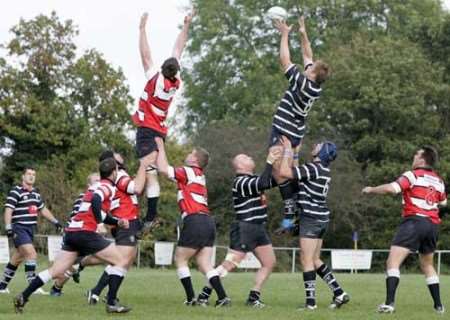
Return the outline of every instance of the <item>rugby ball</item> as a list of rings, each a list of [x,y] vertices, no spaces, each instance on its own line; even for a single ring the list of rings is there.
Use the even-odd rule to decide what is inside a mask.
[[[286,20],[287,18],[287,11],[283,8],[278,6],[274,6],[269,9],[266,14],[269,19],[274,20]]]

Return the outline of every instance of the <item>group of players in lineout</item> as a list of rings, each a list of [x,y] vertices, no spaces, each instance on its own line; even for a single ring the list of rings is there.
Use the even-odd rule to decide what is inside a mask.
[[[137,128],[136,145],[141,164],[134,179],[128,174],[122,156],[112,151],[104,151],[99,158],[99,174],[90,174],[86,191],[80,195],[75,204],[70,221],[65,228],[61,252],[50,268],[36,275],[36,252],[33,246],[33,230],[39,212],[58,227],[63,228],[46,207],[38,192],[34,189],[35,171],[31,168],[25,168],[22,183],[11,190],[6,200],[5,219],[7,233],[17,249],[5,269],[0,284],[0,292],[8,293],[8,284],[13,277],[20,263],[24,261],[28,287],[14,298],[15,312],[22,312],[32,293],[43,293],[41,287],[50,280],[55,280],[50,294],[60,296],[64,284],[71,276],[77,282],[79,270],[86,266],[104,263],[107,265],[96,286],[86,293],[90,304],[96,304],[104,287],[109,288],[106,298],[106,310],[110,313],[124,313],[132,310],[117,299],[117,293],[126,274],[135,259],[138,236],[154,227],[159,194],[158,173],[176,182],[178,189],[178,202],[183,222],[175,255],[177,273],[186,294],[186,306],[207,305],[213,290],[217,293],[216,307],[229,306],[231,302],[220,280],[236,267],[248,252],[253,252],[261,264],[246,302],[249,307],[262,308],[261,291],[275,264],[275,255],[266,226],[267,208],[264,191],[278,185],[285,208],[281,231],[294,230],[298,232],[306,300],[303,310],[316,310],[316,275],[320,276],[333,292],[331,308],[338,308],[350,301],[349,295],[341,288],[329,267],[319,257],[330,214],[326,201],[331,180],[330,163],[338,156],[335,143],[326,141],[315,144],[311,152],[312,161],[302,165],[298,165],[298,154],[305,132],[305,122],[310,109],[321,93],[321,86],[328,77],[329,66],[320,60],[314,61],[303,18],[299,18],[299,30],[304,66],[303,72],[291,62],[288,39],[292,28],[283,21],[275,21],[274,25],[281,32],[280,61],[289,84],[274,115],[265,169],[260,176],[254,174],[255,161],[247,154],[238,154],[231,161],[236,174],[232,187],[235,221],[231,224],[229,250],[223,262],[215,268],[211,263],[215,234],[215,224],[208,207],[204,170],[208,163],[209,153],[201,148],[195,148],[187,155],[183,166],[175,167],[168,164],[164,145],[167,129],[165,122],[170,104],[181,84],[179,60],[187,40],[192,14],[185,17],[184,24],[175,44],[172,56],[157,69],[152,57],[145,30],[148,14],[143,14],[140,23],[139,48],[147,81],[136,112],[132,118]],[[415,154],[411,170],[400,176],[395,182],[375,187],[364,187],[363,194],[403,194],[403,219],[393,240],[387,264],[386,301],[377,308],[379,312],[394,313],[394,299],[400,276],[399,268],[406,257],[412,252],[419,251],[421,264],[437,313],[444,313],[444,308],[439,297],[439,279],[433,266],[433,254],[435,250],[440,219],[439,208],[447,203],[444,182],[433,169],[438,157],[434,148],[424,145]],[[199,295],[195,297],[188,263],[191,258],[195,258],[198,268],[206,277],[206,284]],[[137,197],[145,190],[148,201],[147,215],[141,225]],[[114,243],[103,237],[104,224],[110,225]]]

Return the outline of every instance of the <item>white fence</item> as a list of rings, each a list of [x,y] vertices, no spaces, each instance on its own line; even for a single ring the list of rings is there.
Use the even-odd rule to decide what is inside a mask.
[[[349,250],[325,248],[321,250],[326,258],[330,258],[334,269],[355,271],[360,270],[369,270],[371,267],[372,255],[383,254],[383,259],[377,259],[385,261],[389,253],[389,249],[379,249]],[[155,242],[145,241],[139,241],[136,264],[139,269],[142,265],[143,247],[153,247],[154,256],[153,259],[155,265],[168,266],[172,265],[173,261],[173,252],[175,245],[173,242],[159,242],[159,245],[155,246]],[[41,249],[45,247],[50,261],[53,260],[59,248],[58,244],[61,238],[53,235],[35,235],[36,239],[42,242],[45,241],[47,245],[41,244]],[[290,266],[285,265],[285,271],[289,269],[292,273],[296,272],[299,265],[298,260],[300,253],[300,249],[296,247],[274,247],[275,252],[279,253],[283,252],[289,256]],[[0,263],[6,263],[8,258],[9,252],[8,241],[6,237],[0,237]],[[249,269],[258,268],[259,264],[253,255],[248,255],[247,259],[239,266],[244,269]],[[442,264],[442,255],[446,254],[450,254],[450,250],[436,250],[436,265],[438,274],[441,274]],[[227,246],[216,245],[214,252],[215,253],[219,250],[226,252]],[[219,262],[214,255],[212,261]]]

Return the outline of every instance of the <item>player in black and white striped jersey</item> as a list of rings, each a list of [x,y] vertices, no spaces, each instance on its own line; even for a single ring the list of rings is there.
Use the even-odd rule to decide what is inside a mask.
[[[321,86],[327,78],[329,73],[329,68],[327,64],[320,60],[313,61],[313,54],[306,30],[304,18],[300,16],[299,21],[299,28],[304,68],[302,73],[300,68],[291,61],[289,49],[289,34],[293,26],[288,26],[285,21],[275,21],[275,27],[281,32],[280,51],[280,62],[290,84],[284,94],[273,118],[270,145],[278,144],[282,135],[287,137],[294,148],[299,148],[305,133],[306,120],[309,112],[314,102],[320,97],[322,89]],[[285,210],[286,214],[294,214],[294,191],[289,181],[278,181],[280,186],[280,192],[284,202]]]
[[[331,178],[329,165],[337,157],[337,149],[335,144],[331,142],[324,142],[314,145],[312,152],[313,161],[300,166],[292,166],[293,150],[289,139],[282,137],[284,151],[279,173],[281,177],[287,178],[298,182],[298,204],[300,208],[300,226],[299,230],[300,236],[301,262],[303,269],[303,277],[306,295],[306,300],[305,309],[314,310],[317,308],[315,297],[315,289],[316,273],[327,283],[333,293],[331,308],[338,308],[349,301],[349,295],[342,290],[328,266],[320,259],[320,252],[323,242],[323,237],[328,227],[330,212],[326,203]],[[289,215],[284,218],[282,225],[285,229],[289,229],[293,227],[293,217]]]
[[[260,296],[261,289],[264,283],[270,275],[276,261],[270,237],[266,229],[267,215],[267,205],[264,191],[277,185],[272,176],[272,165],[276,160],[280,158],[282,150],[281,146],[273,146],[269,151],[265,168],[262,174],[258,176],[253,173],[255,168],[255,163],[252,158],[244,154],[237,155],[233,160],[233,166],[236,173],[232,188],[233,194],[233,202],[235,213],[235,221],[231,224],[230,233],[230,247],[224,261],[216,269],[219,274],[222,278],[230,271],[237,267],[241,261],[245,258],[247,252],[253,252],[262,265],[256,274],[254,286],[250,292],[246,304],[250,307],[261,308],[266,305],[261,301]],[[199,304],[206,304],[212,290],[210,286],[205,286],[197,300]]]

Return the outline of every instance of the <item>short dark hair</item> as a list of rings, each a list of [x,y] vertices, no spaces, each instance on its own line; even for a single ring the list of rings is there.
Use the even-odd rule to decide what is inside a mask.
[[[209,152],[205,149],[200,147],[196,147],[194,148],[195,152],[195,155],[197,159],[197,161],[199,165],[202,169],[206,167],[208,165],[209,161]]]
[[[26,166],[23,168],[22,174],[24,174],[29,170],[31,170],[36,171],[35,167],[30,165]]]
[[[99,168],[100,176],[103,180],[104,179],[108,178],[117,168],[117,164],[114,158],[108,158],[103,160],[102,160],[99,165]]]
[[[110,158],[114,158],[114,153],[113,151],[108,149],[109,150],[105,150],[100,154],[99,158],[99,162],[101,162],[106,159]]]
[[[315,64],[316,80],[316,81],[319,85],[325,82],[328,78],[330,73],[330,69],[329,65],[321,60],[317,60]]]
[[[425,161],[427,165],[433,168],[434,168],[439,160],[438,152],[437,151],[433,146],[429,145],[425,145],[421,147],[421,150],[423,150],[422,155],[422,157]]]
[[[180,66],[177,59],[173,57],[166,59],[162,65],[161,70],[162,73],[164,77],[169,79],[173,81],[174,80],[176,75],[180,69]]]

